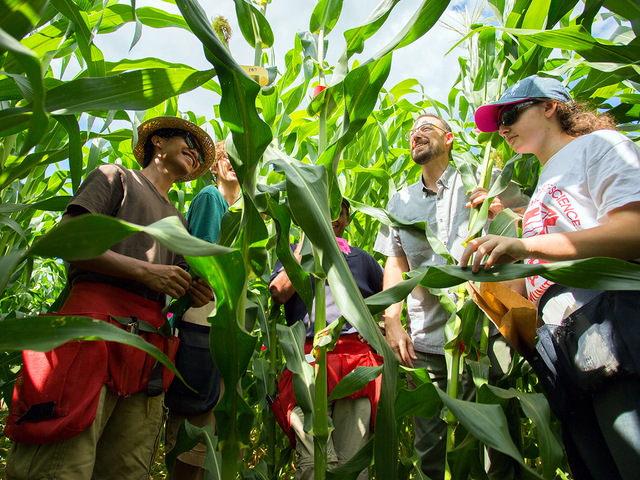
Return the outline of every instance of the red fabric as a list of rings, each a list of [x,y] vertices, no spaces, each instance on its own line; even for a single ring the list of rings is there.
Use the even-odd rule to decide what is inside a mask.
[[[361,342],[358,338],[358,334],[342,335],[333,350],[327,352],[327,394],[330,395],[340,380],[359,366],[375,367],[383,364],[383,357],[375,353],[368,343]],[[293,373],[286,369],[281,376],[278,385],[279,394],[271,406],[279,425],[288,436],[292,446],[295,446],[295,436],[290,423],[291,412],[297,404],[293,389]],[[378,402],[380,397],[382,380],[380,375],[374,380],[370,382],[362,389],[349,396],[342,398],[349,399],[368,397],[371,404],[371,430],[374,428]],[[312,339],[308,339],[305,344],[305,354],[310,354],[313,348]]]
[[[107,376],[106,347],[105,342],[70,342],[46,353],[30,351],[23,351],[24,365],[17,377],[11,406],[4,432],[12,441],[24,443],[49,443],[70,438],[88,428],[95,418],[99,401],[101,387],[105,382]],[[55,401],[52,417],[37,421],[26,421],[16,424],[32,405]]]
[[[155,359],[138,349],[114,342],[94,341],[74,341],[62,345],[48,352],[23,351],[23,367],[18,375],[5,432],[13,441],[24,443],[47,443],[65,440],[85,430],[95,419],[102,385],[106,384],[115,395],[126,396],[146,390],[149,378]],[[150,323],[157,329],[164,324],[159,304],[119,288],[99,283],[84,282],[74,286],[67,300],[57,315],[70,315],[85,316],[109,322],[123,328],[112,316],[128,318],[132,316]],[[174,337],[168,339],[158,334],[144,333],[140,336],[157,347],[173,360],[179,340]],[[51,417],[36,421],[24,421],[16,426],[16,422],[33,406],[52,401],[56,403]],[[167,389],[173,378],[173,372],[163,367],[162,375],[163,387]]]
[[[159,303],[121,289],[103,283],[82,282],[74,285],[67,300],[57,315],[77,315],[105,320],[121,328],[125,327],[109,316],[125,318],[135,317],[148,323],[157,329],[163,326],[164,321]],[[114,342],[107,342],[109,376],[106,383],[114,394],[125,397],[146,390],[149,378],[155,359],[144,352],[131,346]],[[166,338],[156,333],[140,333],[141,337],[162,351],[173,361],[179,340],[175,337]],[[168,389],[175,375],[164,366],[162,376],[164,390]]]

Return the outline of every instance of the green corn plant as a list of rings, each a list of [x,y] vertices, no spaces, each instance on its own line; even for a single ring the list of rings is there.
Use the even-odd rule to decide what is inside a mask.
[[[327,478],[344,478],[372,464],[376,478],[406,478],[420,475],[410,442],[408,415],[430,416],[444,403],[459,424],[454,433],[468,431],[474,439],[455,438],[456,449],[449,451],[451,478],[483,478],[480,443],[512,456],[534,475],[550,478],[566,469],[546,404],[524,362],[515,362],[507,388],[481,386],[474,405],[436,390],[422,371],[399,371],[412,376],[418,388],[410,392],[399,380],[397,362],[378,332],[373,315],[404,298],[419,283],[432,289],[454,287],[468,280],[497,281],[538,274],[557,282],[587,288],[638,289],[638,271],[628,264],[602,259],[537,266],[512,265],[473,275],[452,265],[413,272],[401,285],[361,302],[332,243],[329,225],[343,193],[355,208],[346,233],[351,243],[370,251],[380,222],[425,232],[425,225],[412,225],[383,211],[390,196],[419,175],[403,136],[417,114],[431,108],[450,120],[457,139],[453,163],[469,180],[484,158],[494,159],[504,172],[488,193],[494,198],[511,179],[530,194],[536,183],[538,164],[531,156],[516,156],[498,135],[473,132],[473,111],[519,79],[538,72],[566,79],[577,99],[588,100],[615,115],[623,131],[638,132],[637,14],[631,0],[597,4],[574,15],[578,2],[518,1],[513,8],[503,2],[489,2],[496,20],[469,22],[463,30],[468,54],[458,60],[461,75],[446,99],[433,99],[415,78],[390,86],[386,84],[392,51],[421,39],[442,15],[448,2],[422,1],[408,24],[378,53],[356,65],[352,60],[370,37],[383,28],[398,0],[382,1],[363,24],[344,31],[344,51],[334,68],[325,63],[325,39],[340,16],[340,1],[321,1],[314,10],[308,30],[296,36],[293,47],[285,55],[286,71],[274,83],[262,88],[240,70],[226,46],[215,44],[208,21],[197,14],[198,2],[179,2],[182,15],[124,3],[78,2],[27,0],[0,6],[2,73],[0,77],[0,288],[0,393],[9,404],[20,349],[53,348],[53,338],[106,338],[128,342],[135,341],[82,319],[39,326],[37,314],[52,309],[63,286],[63,265],[53,258],[69,254],[56,246],[44,247],[69,199],[86,174],[100,164],[118,161],[129,168],[137,168],[130,145],[137,123],[150,116],[179,114],[176,95],[200,87],[222,94],[215,118],[206,119],[189,112],[181,113],[200,125],[209,124],[219,140],[229,137],[228,150],[243,187],[243,208],[225,217],[224,244],[235,248],[223,254],[188,255],[190,261],[215,287],[224,300],[212,322],[212,356],[223,369],[228,394],[215,413],[228,427],[218,431],[181,426],[184,441],[166,458],[169,466],[182,448],[199,439],[209,447],[205,467],[210,476],[268,478],[283,474],[291,457],[265,403],[264,392],[276,393],[274,380],[284,360],[293,372],[304,337],[288,332],[276,310],[267,317],[266,276],[277,254],[302,297],[311,305],[310,274],[291,257],[290,236],[309,238],[333,290],[344,292],[338,300],[342,312],[386,359],[382,372],[362,370],[336,387],[332,400],[383,374],[383,390],[373,439],[343,470],[325,472]],[[146,28],[179,28],[191,31],[200,39],[215,69],[203,71],[158,59],[107,61],[92,40],[95,35],[120,35],[120,25],[136,24],[132,47]],[[242,32],[256,52],[254,65],[274,67],[267,49],[277,42],[266,18],[266,2],[235,1]],[[205,177],[190,185],[176,186],[169,197],[182,211],[212,178]],[[309,411],[326,411],[326,393],[315,402],[315,377],[299,369],[301,398],[308,394]],[[618,25],[610,39],[598,39],[595,32],[605,16]],[[81,72],[72,80],[61,80],[73,57],[81,62]],[[315,80],[328,87],[312,99],[307,92]],[[247,453],[266,444],[266,462]],[[493,220],[492,226],[514,227],[513,217]],[[90,229],[82,232],[89,246],[101,237]],[[456,312],[460,320],[473,317],[469,307]],[[246,448],[242,468],[236,462],[241,447]],[[61,72],[50,67],[54,58],[61,58]],[[474,225],[485,225],[483,206]],[[528,418],[511,415],[515,404]],[[113,129],[114,120],[124,121],[128,127]],[[23,333],[25,319],[34,329]],[[229,271],[245,274],[226,278]],[[522,445],[535,445],[532,454]]]

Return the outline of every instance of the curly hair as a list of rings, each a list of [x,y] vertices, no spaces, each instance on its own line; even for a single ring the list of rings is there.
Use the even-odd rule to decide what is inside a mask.
[[[587,103],[575,102],[568,103],[558,102],[557,114],[560,125],[563,131],[569,135],[575,137],[584,135],[599,130],[616,130],[616,122],[612,115],[608,113],[599,113]]]

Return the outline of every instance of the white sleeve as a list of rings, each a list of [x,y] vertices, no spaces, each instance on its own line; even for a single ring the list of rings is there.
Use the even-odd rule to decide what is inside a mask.
[[[588,188],[597,210],[597,221],[602,222],[610,211],[632,202],[640,202],[640,149],[629,139],[625,136],[612,131],[595,132],[600,140],[592,155],[587,154],[587,176]]]

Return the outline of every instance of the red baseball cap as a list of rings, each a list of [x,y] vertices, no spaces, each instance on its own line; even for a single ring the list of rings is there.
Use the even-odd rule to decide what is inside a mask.
[[[486,132],[493,132],[499,130],[499,115],[501,111],[506,105],[515,104],[534,98],[547,98],[557,100],[564,102],[571,102],[572,100],[569,90],[559,81],[553,78],[547,77],[541,77],[537,75],[532,75],[516,83],[510,87],[504,92],[499,101],[481,106],[476,110],[475,117],[475,122],[479,130]]]

